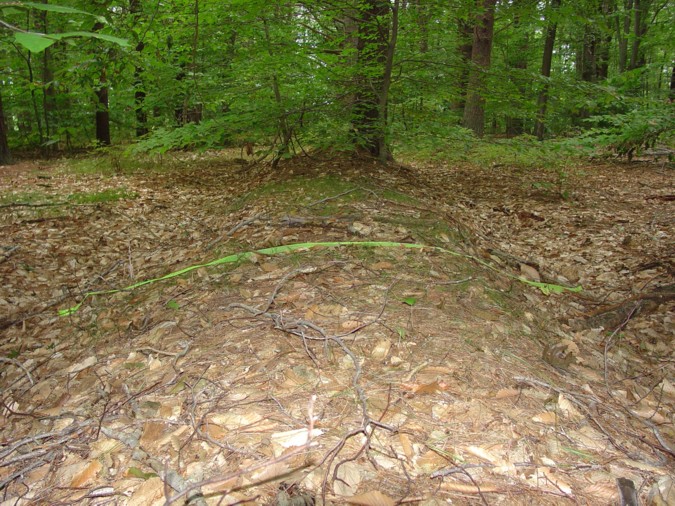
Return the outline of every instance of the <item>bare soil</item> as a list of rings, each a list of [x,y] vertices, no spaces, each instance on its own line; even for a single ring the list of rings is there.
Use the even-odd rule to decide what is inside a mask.
[[[74,162],[28,163],[0,168],[0,409],[0,491],[3,504],[392,504],[627,504],[633,493],[644,504],[675,504],[674,253],[675,186],[672,168],[644,163],[572,166],[564,177],[548,170],[421,164],[383,166],[364,160],[307,158],[284,162],[275,170],[211,153],[181,155],[140,171],[129,168],[93,173],[73,170]]]

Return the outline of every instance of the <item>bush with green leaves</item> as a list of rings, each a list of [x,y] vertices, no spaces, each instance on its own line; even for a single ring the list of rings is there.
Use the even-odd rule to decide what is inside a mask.
[[[593,127],[580,138],[583,145],[610,151],[621,157],[625,157],[630,161],[635,155],[639,155],[643,150],[652,148],[659,142],[672,146],[675,140],[675,104],[666,103],[659,107],[653,107],[646,109],[636,109],[625,114],[593,116],[588,121]]]

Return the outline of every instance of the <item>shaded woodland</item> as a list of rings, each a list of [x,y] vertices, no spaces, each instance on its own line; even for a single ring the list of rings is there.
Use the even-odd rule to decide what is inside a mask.
[[[667,0],[502,1],[476,0],[233,1],[198,0],[146,1],[139,0],[90,2],[71,0],[57,3],[0,2],[0,163],[9,163],[12,152],[45,155],[101,146],[123,145],[132,152],[162,153],[169,150],[256,146],[256,153],[274,161],[308,150],[362,151],[385,162],[403,151],[430,155],[457,148],[477,137],[563,139],[576,148],[603,149],[631,157],[638,150],[672,140],[675,75],[673,38],[674,10]]]
[[[674,10],[667,0],[47,0],[0,2],[0,500],[4,504],[232,505],[317,506],[346,503],[373,506],[462,504],[662,506],[675,503],[675,288],[673,143],[675,84]]]

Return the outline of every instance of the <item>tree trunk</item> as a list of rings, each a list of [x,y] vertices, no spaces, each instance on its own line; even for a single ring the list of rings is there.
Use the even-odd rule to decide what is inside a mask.
[[[582,46],[581,50],[577,52],[577,68],[578,76],[582,81],[589,82],[594,82],[596,77],[596,54],[598,33],[595,24],[587,23],[584,27],[584,33]]]
[[[381,108],[382,92],[384,84],[384,73],[387,60],[388,44],[388,24],[382,23],[380,19],[386,17],[389,12],[389,0],[366,0],[360,14],[358,23],[357,50],[357,64],[363,70],[357,80],[357,90],[355,94],[351,112],[352,140],[356,147],[362,149],[375,158],[380,158],[380,150],[385,141],[384,120],[381,116]]]
[[[111,144],[109,114],[108,89],[105,69],[102,69],[99,82],[99,86],[96,90],[97,101],[95,118],[96,128],[96,139],[98,144],[106,146]]]
[[[523,71],[527,69],[527,57],[529,46],[529,40],[527,35],[523,34],[515,44],[513,48],[509,48],[509,53],[507,56],[507,64],[509,68],[517,70],[514,79],[518,87],[519,95],[517,100],[512,100],[511,107],[517,108],[519,103],[523,98],[527,92],[527,85],[519,71]],[[506,117],[506,133],[507,137],[513,137],[523,134],[524,130],[524,121],[522,117],[510,115]],[[515,33],[518,33],[520,26],[520,14],[516,11],[513,24]],[[524,4],[523,0],[514,0],[513,4],[513,8],[518,9]]]
[[[543,140],[545,131],[545,119],[548,99],[549,81],[551,73],[552,59],[557,27],[557,21],[549,21],[546,34],[542,63],[541,74],[544,80],[537,102],[538,109],[534,133],[539,140]],[[551,0],[551,10],[557,10],[561,4],[561,0]]]
[[[278,114],[277,123],[277,135],[280,142],[280,146],[273,160],[273,167],[275,167],[283,156],[289,152],[293,136],[293,132],[292,128],[289,124],[286,112],[284,109],[284,102],[278,76],[276,70],[272,74],[272,89],[277,107]],[[271,58],[275,57],[272,47],[273,47],[267,20],[265,18],[263,21],[264,32],[268,53]]]
[[[623,73],[626,71],[628,62],[628,39],[630,35],[631,19],[631,15],[633,7],[633,0],[624,0],[623,23],[618,15],[616,19],[617,29],[617,37],[619,54],[618,55],[618,65],[619,73]]]
[[[600,34],[598,41],[598,45],[596,53],[596,80],[601,81],[606,80],[608,77],[610,54],[610,49],[612,38],[612,33],[609,21],[604,30],[604,35]],[[615,8],[615,3],[611,0],[601,0],[600,13],[603,19],[607,20],[611,19],[614,14]]]
[[[398,26],[399,0],[395,0],[392,7],[391,28],[391,37],[387,45],[386,59],[382,87],[380,94],[380,108],[379,112],[381,127],[381,132],[378,139],[379,145],[378,153],[379,159],[382,163],[386,163],[391,156],[386,140],[387,114],[388,99],[393,67],[393,63],[398,34]]]
[[[1,93],[0,95],[0,165],[8,165],[12,163],[12,157],[9,149],[8,142],[8,132],[5,121],[4,117],[4,113]]]
[[[494,15],[496,0],[481,0],[481,10],[478,14],[473,32],[473,45],[471,57],[471,68],[469,74],[467,96],[463,119],[463,125],[473,131],[477,136],[482,137],[484,133],[485,114],[484,110],[486,89],[485,85],[487,72],[490,65],[494,26]]]
[[[428,52],[429,48],[429,25],[431,18],[431,7],[428,2],[428,0],[415,0],[414,7],[416,12],[418,29],[419,29],[420,39],[420,43],[419,47],[420,53],[424,54]]]
[[[51,52],[50,48],[46,48],[43,52],[42,59],[42,86],[43,116],[45,127],[45,135],[47,140],[51,140],[52,134],[52,122],[56,107],[56,89],[54,85],[54,75],[51,68]],[[45,33],[49,33],[47,11],[43,11],[38,14],[40,22],[38,26],[38,31]],[[52,145],[49,143],[43,147],[47,154],[52,150]],[[43,0],[42,4],[48,4],[48,0]]]
[[[462,19],[457,19],[458,38],[460,42],[458,47],[458,51],[460,56],[460,72],[457,85],[459,99],[454,103],[453,108],[463,115],[466,102],[467,87],[468,85],[469,70],[471,65],[473,30],[472,24],[466,20]]]
[[[641,49],[641,42],[647,31],[647,22],[648,12],[650,4],[650,0],[634,0],[634,5],[633,10],[634,14],[633,27],[633,37],[630,61],[629,70],[637,69],[645,65],[644,53]]]
[[[144,108],[146,94],[142,77],[143,73],[143,68],[137,64],[134,69],[133,85],[134,87],[134,106],[136,122],[136,137],[142,137],[148,133],[147,120],[147,114]],[[129,0],[129,12],[131,13],[134,25],[138,25],[140,21],[142,10],[140,0]],[[145,46],[143,40],[138,40],[135,49],[139,56],[139,58]]]

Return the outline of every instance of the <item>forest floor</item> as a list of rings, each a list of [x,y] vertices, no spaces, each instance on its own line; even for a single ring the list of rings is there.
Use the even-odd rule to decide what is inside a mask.
[[[663,164],[598,162],[572,166],[565,172],[419,163],[386,167],[362,160],[305,158],[282,162],[275,170],[216,153],[178,155],[133,166],[104,158],[21,164],[0,168],[0,409],[0,504],[185,504],[341,504],[382,505],[405,504],[638,504],[675,504],[675,318],[674,258],[675,180],[672,167]]]

